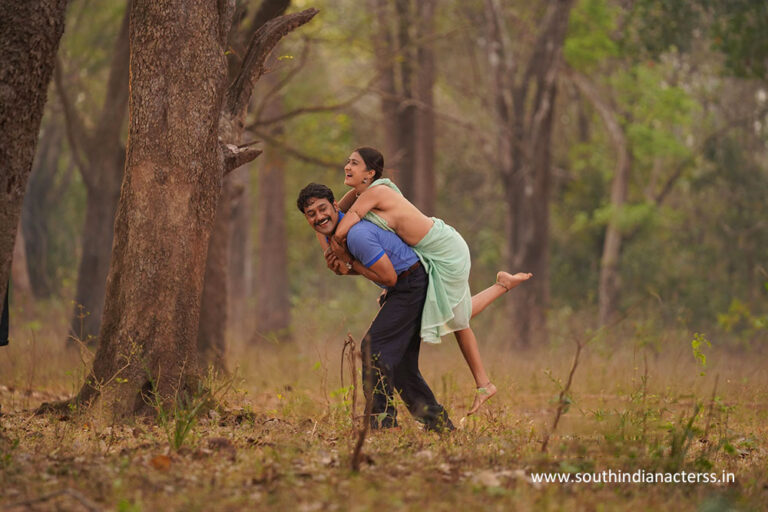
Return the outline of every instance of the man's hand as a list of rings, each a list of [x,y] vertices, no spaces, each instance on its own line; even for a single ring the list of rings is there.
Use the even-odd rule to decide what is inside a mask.
[[[330,242],[330,248],[339,260],[343,262],[351,263],[353,259],[351,255],[348,251],[345,244],[341,244],[333,237],[331,237]]]
[[[351,268],[344,262],[339,259],[332,251],[330,247],[324,253],[326,261],[327,267],[331,270],[338,275],[345,275],[351,273]]]

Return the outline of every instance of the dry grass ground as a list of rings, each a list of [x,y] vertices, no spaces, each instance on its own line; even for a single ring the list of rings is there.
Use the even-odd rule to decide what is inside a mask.
[[[541,441],[553,421],[560,381],[566,380],[574,349],[566,337],[545,349],[517,354],[490,342],[482,348],[500,393],[460,429],[446,436],[425,432],[403,412],[400,430],[371,433],[363,449],[369,458],[358,475],[349,470],[354,437],[349,390],[339,382],[339,358],[345,329],[303,321],[293,344],[233,345],[230,362],[238,368],[222,401],[224,408],[202,415],[174,450],[173,431],[184,410],[160,422],[141,418],[122,426],[79,414],[35,416],[30,411],[42,402],[71,394],[77,388],[84,368],[78,356],[61,348],[61,330],[68,307],[50,311],[47,323],[19,323],[11,346],[0,349],[0,510],[328,510],[764,510],[768,501],[768,376],[763,353],[703,348],[708,361],[705,369],[692,356],[690,332],[664,332],[640,342],[629,332],[593,341],[584,352],[569,395],[571,403],[551,440],[547,454],[541,454]],[[457,424],[471,401],[472,381],[453,341],[422,349],[422,372]],[[695,471],[735,473],[734,484],[636,483],[589,484],[533,483],[530,474],[540,472]],[[494,325],[488,324],[483,339],[494,339]]]

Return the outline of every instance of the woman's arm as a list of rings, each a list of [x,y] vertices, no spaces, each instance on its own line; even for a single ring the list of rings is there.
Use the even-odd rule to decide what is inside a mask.
[[[353,189],[347,192],[338,202],[339,209],[346,214],[358,197],[356,191]]]
[[[367,190],[360,195],[337,226],[334,237],[339,243],[345,239],[350,229],[366,215],[370,210],[381,207],[382,201],[386,193],[390,191],[387,186],[375,186]]]
[[[323,251],[324,253],[329,248],[329,244],[326,236],[321,234],[322,233],[315,232],[315,234],[320,244]]]

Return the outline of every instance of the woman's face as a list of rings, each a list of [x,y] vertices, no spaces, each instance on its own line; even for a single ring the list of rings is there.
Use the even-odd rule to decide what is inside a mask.
[[[344,182],[346,186],[355,187],[371,183],[374,171],[366,169],[366,164],[358,152],[353,152],[348,158],[347,162],[344,168],[345,174],[345,178]],[[365,182],[362,180],[368,180]]]

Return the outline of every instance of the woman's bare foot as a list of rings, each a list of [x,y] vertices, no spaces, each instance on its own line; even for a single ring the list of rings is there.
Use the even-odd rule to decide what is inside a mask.
[[[513,275],[507,272],[501,271],[497,273],[497,277],[496,284],[504,288],[508,291],[517,286],[523,282],[529,279],[533,276],[531,273],[517,273]]]
[[[474,414],[480,408],[483,403],[492,397],[497,393],[497,388],[493,383],[489,382],[485,385],[477,388],[476,393],[474,398],[474,402],[470,410],[468,411],[467,416]]]

